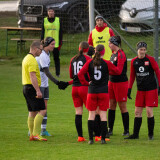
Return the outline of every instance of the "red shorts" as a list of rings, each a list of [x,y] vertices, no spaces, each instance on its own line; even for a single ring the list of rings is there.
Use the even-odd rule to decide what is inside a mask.
[[[137,107],[147,107],[145,106],[152,107],[158,107],[158,92],[156,88],[155,90],[145,91],[137,91],[135,105]]]
[[[109,99],[114,99],[118,102],[126,102],[127,100],[128,86],[128,81],[124,82],[120,82],[116,83],[112,82],[109,81],[108,85]]]
[[[109,94],[107,93],[101,93],[93,94],[95,93],[91,94],[93,93],[88,93],[87,98],[87,109],[90,111],[96,111],[96,110],[99,105],[99,109],[103,111],[107,111],[107,110],[109,107]]]
[[[86,106],[87,95],[88,91],[88,86],[73,86],[72,89],[72,94],[73,102],[75,107],[79,107],[83,106],[83,104]]]

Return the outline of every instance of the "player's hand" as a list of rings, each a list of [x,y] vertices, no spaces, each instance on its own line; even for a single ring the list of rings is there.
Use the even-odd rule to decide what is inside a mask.
[[[130,99],[132,99],[131,96],[131,88],[128,89],[127,97]]]
[[[40,90],[35,93],[37,94],[36,98],[42,98],[42,94]]]
[[[60,81],[58,83],[58,88],[63,90],[67,88],[69,84],[68,82]]]
[[[160,95],[160,86],[158,90],[158,95]]]

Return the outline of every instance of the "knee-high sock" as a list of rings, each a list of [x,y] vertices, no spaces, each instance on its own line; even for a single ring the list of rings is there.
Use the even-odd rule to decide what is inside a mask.
[[[108,124],[109,122],[108,126],[109,124],[109,129],[112,130],[113,130],[114,123],[115,119],[115,110],[113,110],[109,109],[108,114]]]
[[[89,140],[93,140],[93,136],[94,124],[94,120],[88,120],[88,128],[89,136]]]
[[[101,132],[101,128],[100,123],[101,125],[100,115],[96,115],[95,118],[94,128],[95,136],[100,136]]]
[[[47,121],[47,112],[44,117],[42,122],[41,127],[42,132],[46,131]]]
[[[35,117],[34,122],[33,135],[34,136],[38,134],[40,134],[41,126],[43,118],[43,116],[39,114],[38,113]]]
[[[154,117],[155,116],[152,117],[148,118],[150,117],[147,118],[148,126],[148,136],[153,136],[154,132],[153,134],[154,128],[154,123],[155,125]]]
[[[82,124],[82,115],[75,115],[75,123],[78,135],[78,136],[83,137]]]
[[[122,118],[124,129],[125,132],[129,132],[129,113],[127,112],[123,113],[122,114]]]
[[[33,134],[34,122],[34,117],[29,117],[28,115],[28,121],[27,121],[30,134],[31,136]]]
[[[134,122],[134,127],[133,134],[138,137],[139,135],[140,128],[142,123],[142,117],[135,117]]]
[[[107,131],[107,121],[101,121],[101,135],[103,140],[105,140],[106,135]]]

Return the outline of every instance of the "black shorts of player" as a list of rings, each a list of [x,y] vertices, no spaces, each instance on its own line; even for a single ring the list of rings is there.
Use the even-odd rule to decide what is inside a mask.
[[[32,85],[24,85],[23,88],[23,94],[26,100],[27,105],[28,109],[28,111],[32,112],[36,111],[45,110],[45,106],[44,99],[42,98],[36,98],[36,91]]]

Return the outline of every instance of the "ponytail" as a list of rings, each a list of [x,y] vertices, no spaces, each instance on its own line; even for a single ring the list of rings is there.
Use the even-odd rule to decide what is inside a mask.
[[[93,64],[94,68],[96,66],[99,68],[101,64],[101,54],[97,51],[95,54],[94,58],[93,59]]]

